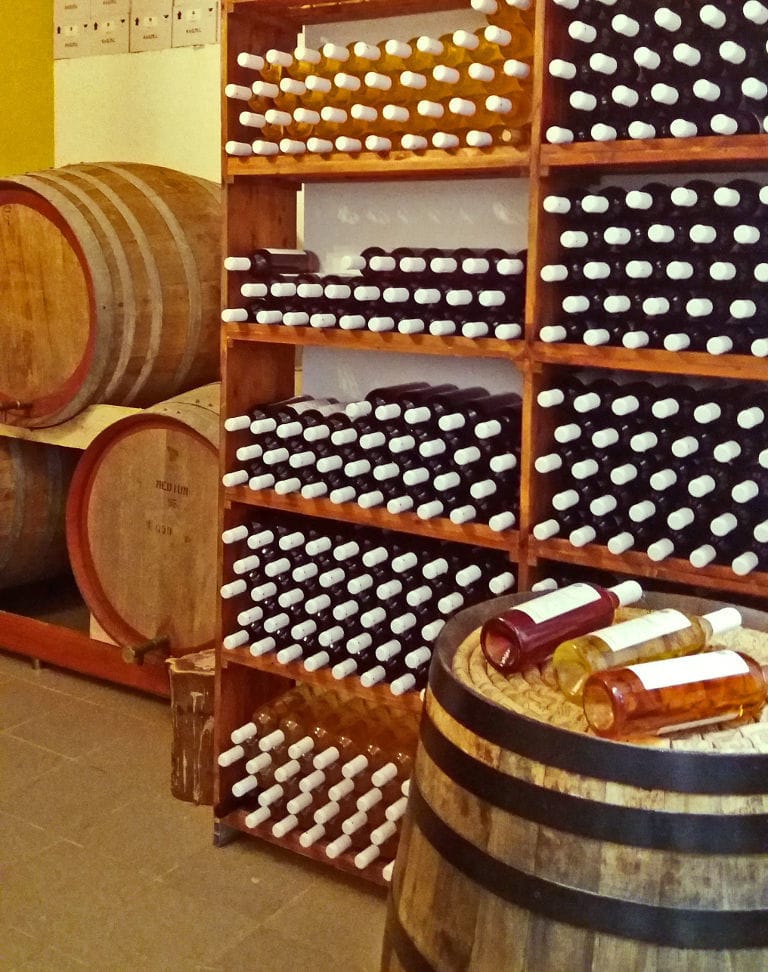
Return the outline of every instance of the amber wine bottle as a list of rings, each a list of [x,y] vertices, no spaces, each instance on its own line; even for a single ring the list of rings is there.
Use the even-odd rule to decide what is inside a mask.
[[[704,648],[716,635],[741,626],[741,616],[737,608],[728,607],[697,617],[671,608],[652,612],[566,641],[557,647],[552,659],[559,688],[572,701],[580,701],[586,679],[595,671],[637,663],[692,654]]]
[[[768,693],[765,667],[744,653],[728,650],[721,650],[696,655],[655,661],[593,673],[585,683],[583,698],[584,713],[590,726],[598,735],[610,738],[626,738],[639,735],[658,735],[741,719],[753,719],[760,714]]]

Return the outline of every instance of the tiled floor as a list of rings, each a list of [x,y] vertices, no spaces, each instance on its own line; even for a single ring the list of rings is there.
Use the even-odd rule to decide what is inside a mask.
[[[374,972],[378,967],[386,905],[385,891],[245,837],[218,849],[212,846],[212,809],[181,802],[170,795],[171,729],[169,703],[53,668],[36,671],[28,660],[0,652],[0,970],[174,972],[178,970],[221,970],[225,972]]]

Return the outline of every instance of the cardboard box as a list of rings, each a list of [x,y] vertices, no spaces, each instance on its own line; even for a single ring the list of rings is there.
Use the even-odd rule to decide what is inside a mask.
[[[218,0],[174,0],[172,43],[172,47],[190,46],[216,43],[218,34],[219,12],[219,5]]]
[[[172,12],[172,0],[133,0],[131,6],[129,47],[131,52],[136,52],[166,49],[171,47]]]
[[[74,24],[81,25],[92,22],[93,18],[91,14],[91,4],[92,0],[54,0],[53,9],[53,21],[55,25]]]
[[[93,53],[94,32],[92,22],[67,22],[55,22],[54,30],[53,59],[68,59],[87,56]]]
[[[92,20],[97,23],[102,19],[107,19],[111,21],[116,21],[125,18],[127,24],[131,9],[131,0],[90,0],[91,6]]]
[[[95,20],[93,26],[93,37],[91,53],[96,54],[116,54],[129,53],[129,18],[127,14],[121,17],[111,18],[105,17]]]

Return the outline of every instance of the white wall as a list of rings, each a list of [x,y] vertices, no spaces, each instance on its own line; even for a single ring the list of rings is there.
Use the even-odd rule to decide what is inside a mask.
[[[104,55],[56,61],[54,65],[55,103],[55,165],[102,161],[142,162],[166,166],[214,181],[220,181],[220,49],[219,44],[130,54]]]

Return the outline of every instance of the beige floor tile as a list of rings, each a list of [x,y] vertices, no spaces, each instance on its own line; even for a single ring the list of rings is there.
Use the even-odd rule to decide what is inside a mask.
[[[58,761],[49,771],[15,791],[12,796],[0,796],[0,809],[10,815],[41,827],[58,836],[81,842],[86,838],[89,831],[102,817],[131,798],[134,792],[128,784],[80,761],[67,759]]]
[[[50,846],[58,841],[58,837],[43,829],[17,817],[12,816],[8,813],[0,812],[0,867],[14,863],[26,861],[37,856],[47,850]]]
[[[254,924],[260,923],[297,896],[308,889],[321,871],[321,866],[254,838],[244,836],[222,847],[208,846],[190,855],[178,865],[162,876],[162,883],[172,889],[180,889],[203,900],[210,897],[251,918]]]
[[[24,967],[27,962],[33,963],[45,949],[45,945],[36,937],[6,925],[0,916],[0,934],[1,938],[0,959],[0,970],[16,970]],[[30,964],[29,968],[34,968],[34,964]]]
[[[27,673],[34,671],[32,660],[28,657],[16,654],[0,649],[0,674],[4,677],[17,677],[21,678],[25,677]],[[0,641],[2,638],[2,632],[0,632]]]
[[[108,859],[157,877],[167,872],[212,843],[213,821],[210,807],[197,807],[174,799],[169,795],[155,793],[151,789],[137,790],[132,788],[123,802],[100,815],[88,830],[87,843],[98,848],[101,855]]]
[[[62,756],[6,733],[0,733],[0,798],[10,798],[20,789],[30,784],[66,759]]]
[[[66,954],[61,950],[48,947],[44,947],[40,952],[26,961],[14,967],[14,972],[80,972],[88,967],[86,963],[69,954]]]
[[[25,684],[25,688],[36,698],[30,702],[37,705],[28,710],[28,719],[8,729],[14,736],[51,748],[65,756],[77,757],[132,734],[142,738],[152,731],[152,725],[124,713],[61,693]]]
[[[42,716],[46,716],[58,706],[66,703],[65,697],[48,689],[11,675],[4,683],[0,684],[0,729],[4,730],[18,727]]]
[[[164,725],[157,724],[143,732],[128,735],[105,743],[82,757],[84,763],[102,770],[111,776],[143,789],[151,789],[159,795],[170,794],[172,737],[172,729],[169,720]]]
[[[224,952],[237,943],[254,935],[254,924],[246,917],[224,906],[212,896],[204,901],[178,891],[169,894],[169,889],[157,881],[126,896],[122,909],[103,909],[98,917],[102,923],[99,935],[91,934],[80,940],[77,955],[90,963],[92,968],[104,972],[111,970],[140,970],[144,972],[163,972],[189,970],[214,964]],[[252,969],[257,972],[258,964]]]
[[[296,921],[297,937],[291,936],[290,929],[280,932],[269,929],[260,929],[247,937],[242,943],[225,951],[209,969],[221,972],[306,972],[369,972],[365,968],[352,964],[337,952],[327,952],[300,938],[301,922],[300,918]]]
[[[332,954],[345,956],[357,968],[375,968],[380,956],[386,912],[386,891],[346,875],[329,873],[318,877],[308,889],[267,920],[263,926],[268,931],[283,932],[287,928],[295,928],[298,922],[301,929],[300,936],[302,940]]]

